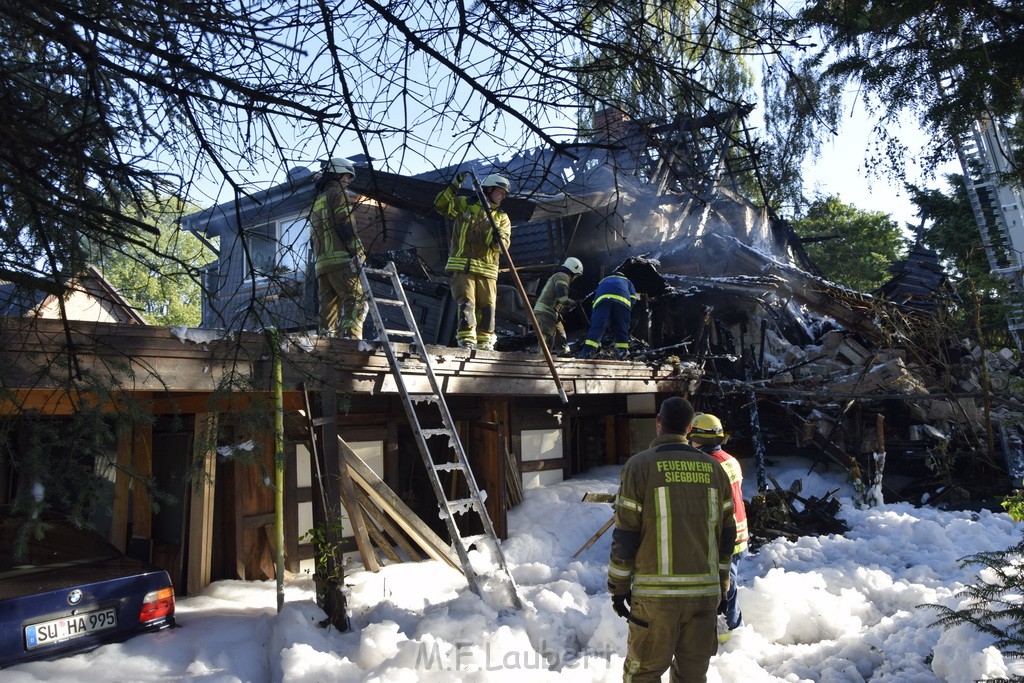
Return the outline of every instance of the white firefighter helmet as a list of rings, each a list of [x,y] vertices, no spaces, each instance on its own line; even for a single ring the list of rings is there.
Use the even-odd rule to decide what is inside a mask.
[[[567,269],[576,276],[582,275],[583,271],[583,266],[580,260],[574,257],[568,257],[563,264],[563,267]]]
[[[481,183],[481,188],[495,187],[499,187],[510,193],[511,191],[511,185],[508,179],[498,174],[490,174],[485,177]]]
[[[323,163],[322,172],[339,175],[344,174],[350,174],[353,180],[356,176],[353,162],[347,159],[338,157],[340,158],[332,158]]]

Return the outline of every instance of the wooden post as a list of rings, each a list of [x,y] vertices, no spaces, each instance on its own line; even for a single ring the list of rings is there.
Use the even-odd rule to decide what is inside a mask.
[[[198,413],[195,417],[193,456],[196,461],[202,463],[200,470],[200,478],[192,484],[190,496],[190,524],[188,542],[188,563],[186,593],[192,596],[210,583],[211,579],[216,466],[216,443],[215,439],[217,418],[215,413]]]
[[[152,554],[152,503],[148,490],[139,481],[135,481],[131,487],[132,491],[132,538],[144,539],[144,545],[149,548],[149,556],[146,560],[151,562]],[[152,463],[152,426],[147,423],[136,423],[133,429],[132,448],[132,461],[138,477],[148,480],[153,476]]]
[[[123,552],[127,549],[127,530],[129,518],[130,478],[127,473],[132,465],[132,453],[133,431],[126,430],[118,434],[117,453],[117,470],[115,478],[113,507],[109,540]]]

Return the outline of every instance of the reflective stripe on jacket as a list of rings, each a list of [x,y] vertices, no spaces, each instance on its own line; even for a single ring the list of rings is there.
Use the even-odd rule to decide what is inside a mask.
[[[362,254],[363,248],[356,232],[354,213],[354,206],[347,193],[338,183],[330,182],[314,201],[310,214],[311,236],[314,243],[315,267],[317,275],[348,266],[353,257]],[[351,236],[347,243],[344,238],[345,234]]]
[[[731,488],[725,471],[714,458],[687,445],[685,435],[665,434],[653,441],[650,449],[633,456],[624,465],[615,506],[615,526],[608,572],[608,589],[614,596],[631,590],[633,595],[651,598],[680,598],[700,609],[716,607],[728,586],[735,532]]]
[[[747,550],[749,539],[748,523],[742,491],[742,470],[739,462],[732,456],[720,447],[716,448],[708,453],[721,463],[731,483],[734,512],[734,516],[736,523],[736,544],[734,550],[734,555]]]
[[[630,310],[634,302],[639,298],[632,282],[624,276],[613,274],[602,279],[599,283],[594,295],[593,307],[603,301],[613,301],[624,305]]]
[[[506,213],[499,208],[486,209],[478,202],[456,195],[456,186],[449,186],[435,197],[434,206],[438,213],[454,221],[452,237],[445,269],[449,272],[471,272],[493,279],[497,279],[501,247],[493,238],[491,222],[488,218],[488,211],[493,218],[503,243],[509,247],[511,235],[511,223]]]

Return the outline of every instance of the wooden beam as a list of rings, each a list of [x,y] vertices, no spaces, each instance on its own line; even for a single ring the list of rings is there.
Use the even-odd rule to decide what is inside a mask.
[[[199,479],[193,482],[190,488],[190,508],[188,540],[187,594],[193,595],[211,583],[215,497],[217,417],[215,413],[200,413],[195,415],[195,423],[193,437],[193,460],[201,463],[199,470]]]
[[[371,544],[367,525],[357,498],[351,472],[352,468],[350,460],[355,454],[344,442],[342,438],[338,435],[339,451],[342,461],[341,475],[339,481],[341,498],[350,519],[357,545],[365,569],[375,572],[380,571],[380,564]]]
[[[522,466],[522,472],[524,473],[564,469],[566,465],[566,458],[554,458],[551,459],[527,461],[523,461]]]
[[[376,506],[364,489],[357,488],[357,496],[364,510],[377,526],[381,528],[408,557],[412,561],[418,561],[422,557],[413,545],[409,543],[405,536],[394,522]]]
[[[165,327],[70,321],[68,333],[60,320],[7,318],[0,332],[0,361],[5,369],[5,386],[15,389],[59,389],[66,377],[38,377],[38,369],[67,351],[69,337],[81,369],[122,382],[133,390],[187,395],[212,393],[220,379],[234,372],[253,379],[256,386],[271,375],[271,362],[265,356],[265,339],[262,333],[241,332],[219,340],[211,330],[187,330],[185,342]],[[429,350],[445,394],[555,396],[545,359],[534,354],[473,352],[433,345]],[[364,342],[322,338],[286,350],[286,390],[293,393],[312,378],[340,389],[363,393],[374,391],[397,395],[398,391],[384,352]],[[556,363],[567,393],[684,393],[690,382],[703,376],[701,370],[611,361],[559,359]],[[397,352],[408,360],[407,384],[414,393],[429,388],[425,374],[402,343],[394,345]],[[182,412],[214,412],[214,406],[192,404]],[[158,412],[173,412],[172,399],[157,408]],[[206,400],[202,398],[181,398],[185,402]]]
[[[134,424],[132,442],[132,458],[134,468],[138,476],[146,480],[150,479],[153,475],[152,462],[152,424],[142,422]],[[145,487],[136,481],[132,487],[132,536],[137,538],[152,539],[152,507],[151,498]]]

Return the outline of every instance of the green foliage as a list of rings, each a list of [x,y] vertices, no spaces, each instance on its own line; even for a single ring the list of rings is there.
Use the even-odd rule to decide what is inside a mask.
[[[1024,593],[1024,562],[1021,557],[1024,552],[1024,540],[1009,549],[975,554],[959,560],[961,566],[980,565],[984,568],[975,582],[958,591],[956,597],[967,600],[965,606],[956,609],[936,604],[926,605],[940,613],[940,617],[935,623],[946,628],[966,624],[995,638],[995,645],[1005,657],[1024,657],[1024,604],[1020,598]]]
[[[804,218],[793,221],[793,226],[804,240],[816,240],[804,245],[808,255],[821,269],[825,278],[854,290],[871,291],[889,279],[888,266],[901,257],[905,244],[897,225],[886,213],[865,211],[844,203],[837,196],[817,200],[811,204]],[[830,238],[825,241],[817,241],[817,238]]]
[[[949,140],[966,135],[981,115],[1011,123],[1019,121],[1024,110],[1021,75],[1024,71],[1024,8],[1020,3],[989,0],[965,3],[960,0],[935,0],[931,2],[873,2],[869,0],[811,0],[799,14],[802,31],[820,31],[824,38],[818,60],[824,67],[824,76],[844,83],[855,82],[865,97],[881,103],[883,123],[896,120],[903,111],[915,111],[933,140],[929,155],[919,160],[932,167],[954,155]],[[898,143],[888,147],[899,158]],[[1024,177],[1019,167],[1013,171],[1019,180]],[[944,88],[940,91],[939,80],[944,79]]]
[[[1010,495],[1003,498],[1001,505],[1015,522],[1020,522],[1024,521],[1024,492],[1020,489],[1015,489]]]
[[[194,211],[196,207],[172,198],[158,198],[146,203],[144,213],[138,217],[152,225],[159,233],[130,241],[106,241],[92,243],[90,258],[103,274],[125,298],[151,322],[158,325],[195,327],[202,321],[200,268],[215,259],[215,255],[194,235],[181,230],[176,221],[182,214]]]
[[[632,117],[656,116],[670,119],[676,115],[700,116],[712,108],[726,109],[748,99],[755,79],[751,64],[751,57],[769,47],[764,0],[743,0],[732,3],[732,11],[726,15],[711,6],[691,0],[670,0],[651,2],[625,3],[601,2],[583,9],[577,25],[586,49],[578,60],[579,85],[588,104],[610,102]],[[645,59],[629,59],[629,54],[645,54]]]
[[[763,95],[765,142],[761,155],[762,202],[778,210],[785,207],[791,215],[797,215],[805,209],[802,166],[805,160],[817,158],[823,140],[839,127],[841,92],[839,84],[821,77],[812,61],[806,59],[792,65],[780,59],[765,70],[763,81]]]
[[[315,526],[300,537],[299,541],[310,543],[314,546],[315,572],[318,576],[340,582],[343,578],[341,544],[344,535],[343,530],[343,520],[344,516],[340,510],[336,510],[329,515],[327,520]]]

